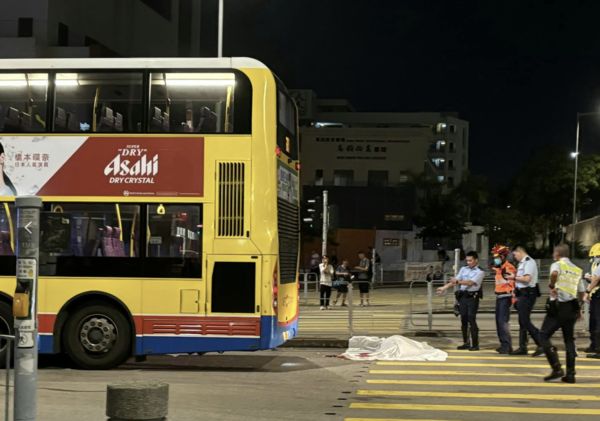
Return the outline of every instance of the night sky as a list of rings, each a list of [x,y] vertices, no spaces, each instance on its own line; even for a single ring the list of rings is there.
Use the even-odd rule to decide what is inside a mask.
[[[514,173],[532,153],[549,144],[559,144],[574,148],[576,111],[600,111],[600,0],[506,0],[502,1],[352,0],[226,0],[224,55],[255,57],[265,62],[281,77],[289,88],[313,88],[320,97],[346,97],[361,111],[456,111],[471,124],[471,172],[486,175],[499,182]],[[600,145],[600,116],[583,119],[582,124],[583,153],[595,144]]]

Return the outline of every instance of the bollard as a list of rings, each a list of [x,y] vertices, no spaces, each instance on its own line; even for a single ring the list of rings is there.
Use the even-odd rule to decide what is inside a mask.
[[[168,384],[161,382],[122,382],[107,385],[106,417],[108,415],[110,421],[161,421],[165,420],[168,412],[168,400],[169,388]]]

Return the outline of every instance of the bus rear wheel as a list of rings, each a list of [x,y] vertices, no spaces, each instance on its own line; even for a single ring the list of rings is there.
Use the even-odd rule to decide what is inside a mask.
[[[125,362],[131,353],[131,327],[124,314],[113,306],[102,304],[92,304],[77,308],[69,317],[63,329],[63,345],[68,356],[79,368],[97,370],[113,368]]]
[[[14,335],[14,321],[12,313],[12,309],[10,305],[5,302],[0,302],[0,334],[5,335]],[[0,338],[0,368],[4,368],[6,365],[6,355],[8,351],[8,347],[12,347],[14,343],[5,339]],[[11,352],[12,355],[12,349]]]

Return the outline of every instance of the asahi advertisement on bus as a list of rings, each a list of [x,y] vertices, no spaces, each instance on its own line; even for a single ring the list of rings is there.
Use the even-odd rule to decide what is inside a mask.
[[[204,141],[202,137],[155,137],[51,136],[28,137],[6,136],[0,138],[0,196],[29,195],[60,196],[150,196],[203,197]]]

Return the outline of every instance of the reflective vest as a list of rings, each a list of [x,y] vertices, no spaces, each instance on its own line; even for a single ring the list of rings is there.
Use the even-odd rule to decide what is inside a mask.
[[[514,265],[507,261],[506,261],[498,268],[493,268],[496,272],[495,279],[496,280],[495,287],[495,292],[498,294],[511,294],[515,287],[514,281],[505,282],[504,274],[508,273],[515,274],[517,271]]]
[[[580,280],[581,280],[583,271],[578,267],[574,265],[561,260],[559,261],[560,273],[556,284],[556,288],[561,290],[574,297],[577,297],[578,287]]]

